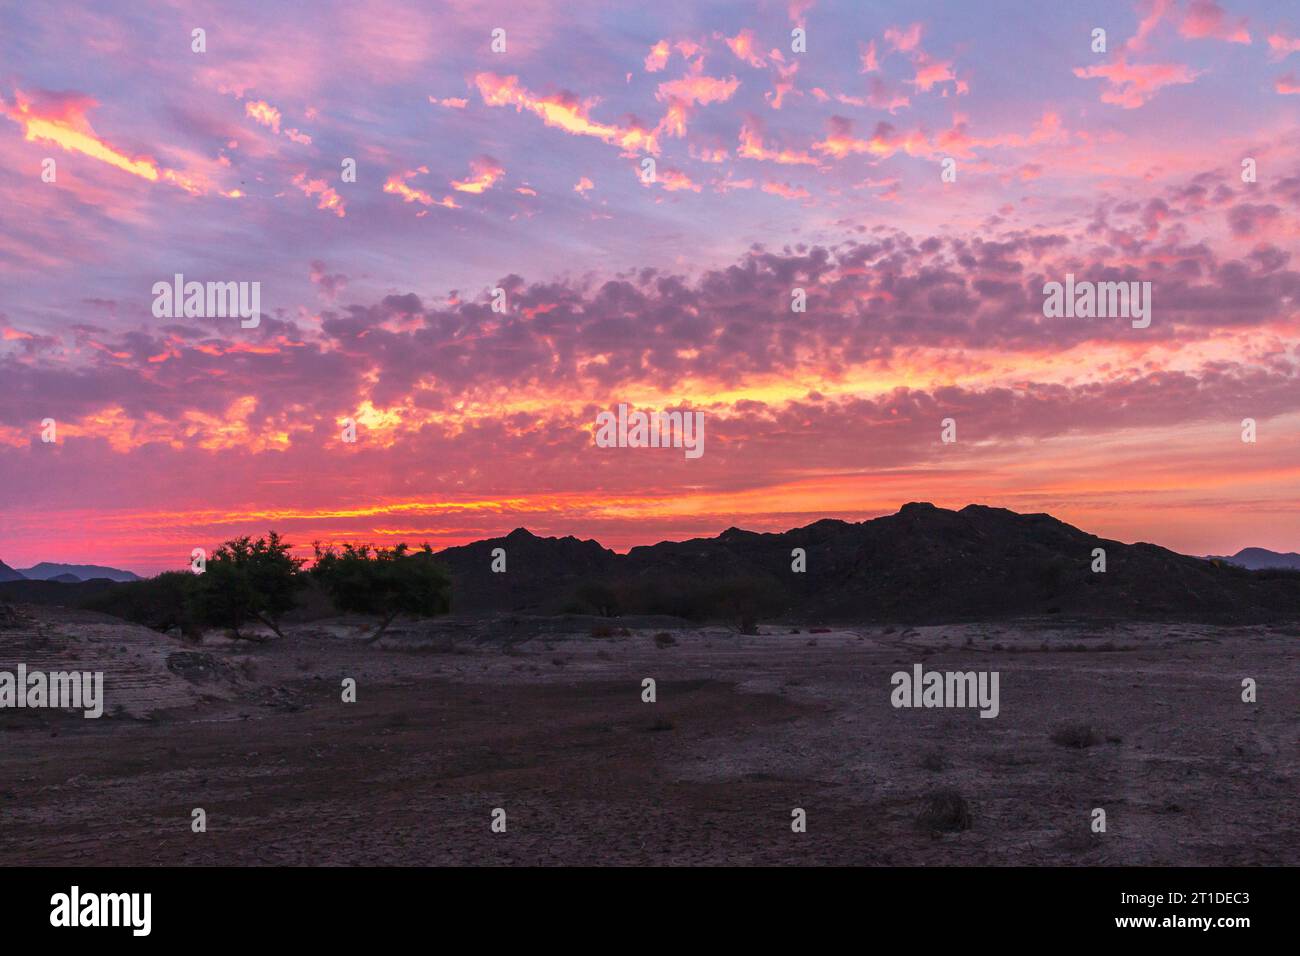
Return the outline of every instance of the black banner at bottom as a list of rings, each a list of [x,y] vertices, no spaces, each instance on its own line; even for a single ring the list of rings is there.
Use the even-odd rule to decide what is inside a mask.
[[[765,942],[783,932],[918,933],[925,942],[979,937],[999,941],[1120,937],[1188,939],[1198,937],[1228,944],[1261,932],[1271,936],[1285,929],[1291,872],[1272,868],[1185,868],[611,869],[185,868],[125,869],[12,868],[0,872],[0,914],[7,941],[37,937],[51,941],[75,932],[80,940],[247,942],[278,940],[339,944],[398,933],[467,931],[493,943],[514,935],[536,942],[557,936],[580,937],[592,932],[656,936],[673,928],[734,943],[752,936]]]

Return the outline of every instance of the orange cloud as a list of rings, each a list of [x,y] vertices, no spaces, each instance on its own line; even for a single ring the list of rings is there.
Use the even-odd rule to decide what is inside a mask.
[[[502,76],[487,72],[477,74],[474,79],[481,96],[488,106],[514,106],[517,111],[528,110],[541,118],[545,124],[573,135],[591,136],[620,147],[627,152],[642,150],[657,154],[659,150],[653,131],[635,125],[621,126],[601,123],[590,118],[590,109],[598,102],[593,100],[581,101],[571,94],[564,92],[543,97],[535,94],[520,85],[517,76]]]
[[[498,181],[505,173],[505,169],[495,160],[487,156],[481,156],[472,160],[470,165],[472,175],[470,179],[459,181],[451,181],[452,188],[458,191],[476,194],[483,193]]]
[[[878,158],[886,158],[901,150],[911,156],[928,155],[932,150],[921,131],[909,131],[900,135],[889,123],[878,123],[870,139],[860,139],[853,135],[851,121],[841,116],[833,116],[828,120],[829,132],[825,139],[812,145],[813,150],[840,160],[851,154],[865,153]]]
[[[281,134],[293,141],[305,145],[310,145],[312,141],[310,135],[303,133],[296,129],[286,127],[282,132],[281,127],[282,114],[277,108],[264,101],[246,101],[245,106],[245,114],[256,122],[270,129],[277,134]]]
[[[664,38],[653,45],[644,62],[644,66],[647,72],[658,72],[665,68],[671,53],[669,42]]]
[[[245,105],[245,113],[256,122],[271,129],[276,133],[280,132],[281,113],[278,109],[263,101],[247,101]]]
[[[723,37],[724,41],[734,55],[741,60],[756,68],[763,68],[766,64],[765,58],[757,49],[757,43],[753,31],[749,29],[743,29],[734,37]]]
[[[440,206],[453,209],[461,207],[449,195],[441,200],[436,200],[427,192],[408,186],[405,180],[418,174],[428,173],[427,167],[421,167],[416,170],[391,175],[382,188],[384,192],[401,196],[404,202],[410,203],[414,202],[426,206]]]
[[[300,172],[293,177],[292,183],[306,195],[319,197],[317,208],[333,213],[340,218],[345,217],[345,205],[340,195],[322,179],[308,180],[305,173]]]
[[[873,136],[873,140],[862,140],[853,136],[851,121],[841,116],[832,116],[829,121],[830,131],[824,140],[814,143],[812,149],[840,160],[851,154],[869,152],[879,156],[891,155],[894,149],[877,136]]]
[[[1293,95],[1300,94],[1300,81],[1297,81],[1296,74],[1293,72],[1278,78],[1275,83],[1275,91],[1280,94],[1287,95]]]
[[[820,161],[807,152],[784,149],[774,150],[766,146],[760,132],[753,123],[747,121],[742,126],[739,136],[738,157],[773,162],[784,165],[804,165],[821,166]]]
[[[23,127],[25,140],[31,142],[42,141],[52,143],[68,151],[82,154],[150,182],[165,181],[193,194],[201,194],[209,186],[201,176],[162,168],[149,156],[131,157],[97,136],[86,117],[86,113],[98,104],[91,97],[72,95],[42,94],[35,100],[20,91],[15,91],[15,104],[9,107],[0,100],[0,112]]]
[[[672,168],[665,168],[659,172],[656,178],[659,184],[667,191],[687,190],[699,193],[702,187],[694,182],[682,171]]]

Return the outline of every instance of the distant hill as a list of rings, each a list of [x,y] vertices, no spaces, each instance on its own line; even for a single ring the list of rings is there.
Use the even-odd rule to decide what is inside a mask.
[[[895,514],[859,523],[828,519],[782,533],[758,533],[732,528],[715,537],[637,547],[624,556],[577,538],[540,538],[524,530],[438,553],[452,574],[453,611],[590,612],[605,602],[621,613],[689,614],[734,599],[761,602],[763,618],[924,623],[1052,614],[1134,618],[1247,620],[1300,616],[1300,572],[1249,570],[1176,553],[1151,544],[1126,544],[1092,535],[1045,514],[1024,514],[976,504],[954,511],[912,502]],[[491,572],[491,552],[500,546],[507,553],[507,573]],[[808,570],[798,574],[790,570],[795,547],[805,551]],[[1106,573],[1091,572],[1093,548],[1106,550]],[[726,596],[738,586],[744,598]]]
[[[1243,549],[1233,556],[1212,556],[1212,559],[1226,561],[1251,570],[1283,568],[1300,569],[1300,554],[1293,552],[1281,553],[1258,547],[1251,547]]]
[[[103,566],[91,565],[79,565],[43,562],[33,567],[19,570],[22,576],[31,580],[58,580],[66,582],[69,575],[77,581],[88,581],[99,577],[121,582],[141,580],[139,576],[131,572]]]
[[[51,605],[69,607],[78,607],[86,600],[104,591],[125,586],[125,582],[115,582],[101,577],[90,581],[64,583],[52,580],[29,580],[25,579],[0,582],[0,603]]]
[[[25,580],[24,575],[5,564],[3,561],[0,561],[0,582],[16,581]]]

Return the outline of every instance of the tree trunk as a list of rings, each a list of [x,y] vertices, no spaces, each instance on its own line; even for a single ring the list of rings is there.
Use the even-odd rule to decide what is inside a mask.
[[[272,630],[275,635],[283,640],[284,635],[274,621],[260,614],[256,615],[258,620]]]
[[[397,615],[395,612],[386,617],[374,634],[367,638],[366,644],[373,644],[381,638],[388,627]]]

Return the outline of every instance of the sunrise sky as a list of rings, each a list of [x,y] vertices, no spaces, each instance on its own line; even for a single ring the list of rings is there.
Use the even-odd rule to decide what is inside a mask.
[[[777,531],[829,516],[861,521],[915,499],[1049,512],[1094,533],[1197,553],[1231,553],[1248,545],[1300,551],[1300,129],[1300,8],[1286,2],[760,3],[231,2],[150,4],[0,3],[0,560],[18,568],[43,560],[109,564],[147,573],[186,565],[191,549],[275,527],[291,540],[458,543],[526,527],[540,534],[578,534],[617,548],[741,527]],[[594,416],[620,404],[705,411],[705,453],[597,447]],[[1065,277],[1151,281],[1154,318],[1146,330],[1123,319],[1044,319],[1042,285]],[[179,272],[188,280],[261,282],[262,321],[154,318],[152,285]],[[340,440],[347,416],[360,422],[355,445]],[[957,420],[957,443],[939,441],[946,417]],[[793,288],[807,290],[807,312],[791,312]],[[791,50],[792,28],[806,29],[807,52]],[[44,418],[56,420],[57,443],[40,441]],[[1092,52],[1093,29],[1107,30],[1107,53]],[[1258,442],[1241,442],[1246,417],[1257,420]],[[491,311],[492,289],[506,289],[506,312]],[[506,30],[506,53],[491,51],[493,28]],[[1242,182],[1244,158],[1255,159],[1257,182]],[[944,159],[956,160],[956,182],[940,179]],[[642,182],[643,158],[656,161],[656,181]],[[206,52],[192,52],[193,29],[205,30]]]

